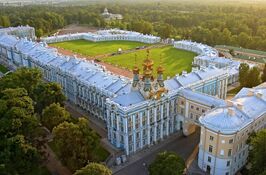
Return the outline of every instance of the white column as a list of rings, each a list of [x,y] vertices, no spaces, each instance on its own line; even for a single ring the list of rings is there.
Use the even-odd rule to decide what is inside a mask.
[[[123,119],[124,133],[124,148],[126,152],[126,155],[129,155],[129,151],[128,138],[128,127],[127,123],[128,117],[124,117]]]
[[[154,117],[153,115],[154,119],[154,122],[155,120],[154,125],[154,140],[156,143],[157,139],[157,117],[156,119],[157,113],[157,108],[154,108]]]
[[[147,114],[147,127],[148,125],[147,130],[147,144],[150,145],[150,127],[151,129],[150,124],[150,109],[146,110],[148,111]]]
[[[132,131],[133,139],[133,152],[137,151],[136,150],[136,133],[135,128],[136,130],[135,126],[136,122],[135,119],[135,115],[136,115],[135,113],[132,117],[133,123],[133,133]]]
[[[160,127],[160,138],[163,139],[163,123],[164,125],[163,114],[164,109],[163,105],[160,105],[160,111],[161,117],[160,115],[161,120]]]
[[[140,148],[144,147],[143,146],[143,128],[142,130],[143,127],[142,122],[143,116],[143,112],[141,112],[140,117]]]
[[[114,114],[112,111],[111,116],[111,121],[110,132],[111,130],[110,135],[111,143],[113,143],[113,136],[114,122]]]
[[[120,129],[119,124],[120,120],[120,116],[116,115],[116,129],[117,127],[116,134],[116,146],[119,147],[120,147],[120,134],[119,133]]]
[[[167,107],[166,111],[167,119],[166,130],[166,134],[168,137],[169,133],[169,119],[170,115],[169,106],[169,102],[166,103],[166,109]]]

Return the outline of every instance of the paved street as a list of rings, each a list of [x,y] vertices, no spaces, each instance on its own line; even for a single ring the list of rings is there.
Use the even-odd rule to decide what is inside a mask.
[[[135,162],[127,166],[119,171],[115,172],[114,175],[147,175],[147,167],[143,167],[143,163],[150,164],[154,159],[157,153],[161,152],[162,151],[171,151],[175,152],[181,156],[186,160],[190,155],[195,147],[199,142],[199,136],[200,132],[198,129],[197,132],[188,137],[180,136],[176,137],[168,143],[164,145],[164,142],[162,142],[158,145],[153,146],[156,147],[155,149],[152,147],[144,153],[143,152],[143,157]]]

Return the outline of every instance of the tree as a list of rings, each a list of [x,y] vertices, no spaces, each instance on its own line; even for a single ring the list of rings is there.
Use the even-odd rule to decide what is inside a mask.
[[[238,41],[239,45],[245,48],[247,48],[249,43],[251,40],[250,36],[246,33],[242,32],[241,32],[239,36],[238,34]]]
[[[261,78],[261,80],[262,82],[266,82],[266,64],[265,62],[263,72]]]
[[[66,108],[61,107],[59,103],[53,103],[45,108],[42,113],[41,121],[44,126],[45,126],[50,130],[51,130],[56,126],[65,121],[71,120],[70,119],[70,114],[64,109]]]
[[[247,85],[247,78],[249,74],[249,65],[246,63],[241,63],[239,69],[239,80],[241,87],[246,87]]]
[[[8,88],[22,88],[26,89],[30,97],[33,97],[33,91],[42,80],[42,75],[39,69],[33,68],[35,69],[25,68],[24,67],[18,69],[14,72],[5,76],[1,79],[0,80],[0,91],[1,91]]]
[[[1,154],[0,155],[0,163],[3,167],[1,172],[6,172],[3,174],[30,174],[32,170],[39,166],[40,162],[40,156],[36,148],[26,141],[23,135],[16,135],[16,136],[9,138],[1,138],[0,145]]]
[[[253,67],[249,72],[247,80],[247,87],[254,87],[260,84],[260,71],[257,67]]]
[[[39,83],[37,87],[34,90],[34,94],[33,98],[36,103],[35,107],[37,112],[40,113],[41,113],[43,109],[53,103],[58,103],[62,105],[63,105],[66,98],[62,92],[62,88],[59,84],[52,82],[48,83]]]
[[[249,145],[251,149],[249,153],[249,156],[251,164],[251,170],[252,174],[265,174],[266,172],[266,133],[266,129],[264,129],[255,134],[255,136],[250,137],[250,141]]]
[[[167,24],[165,24],[161,29],[159,32],[160,36],[165,39],[170,37],[171,34],[173,30],[173,27],[171,25]]]
[[[1,92],[0,101],[0,124],[1,128],[0,133],[2,136],[5,135],[8,137],[14,136],[18,134],[22,134],[26,136],[32,135],[33,131],[37,127],[38,121],[34,113],[33,101],[32,100],[28,95],[26,90],[22,88],[19,88],[15,89],[7,89]]]
[[[86,165],[88,160],[92,160],[92,150],[96,147],[97,147],[99,143],[99,139],[95,132],[91,130],[88,126],[88,121],[84,118],[79,118],[77,124],[76,124],[69,122],[64,122],[55,127],[54,128],[52,132],[54,136],[54,140],[57,150],[59,150],[59,157],[65,165],[66,164],[71,170],[75,170],[80,168]]]
[[[101,164],[95,163],[89,163],[89,164],[79,170],[78,170],[73,174],[76,175],[111,175],[112,173],[110,169],[109,169],[105,166]]]
[[[0,26],[6,27],[10,27],[11,25],[10,20],[8,16],[2,16],[0,19]]]
[[[233,56],[235,56],[235,54],[234,49],[229,49],[229,53]]]
[[[172,152],[163,152],[158,154],[153,162],[149,167],[149,173],[152,175],[182,175],[184,171],[185,167],[185,163],[183,159],[179,156]]]
[[[42,29],[40,28],[36,30],[36,35],[39,39],[42,35],[43,36],[44,33]]]

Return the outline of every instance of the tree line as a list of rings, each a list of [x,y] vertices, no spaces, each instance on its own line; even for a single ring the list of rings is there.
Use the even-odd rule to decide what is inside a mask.
[[[0,7],[0,26],[8,27],[9,26],[25,25],[27,24],[36,28],[36,33],[38,37],[44,35],[50,34],[66,25],[75,23],[104,28],[110,28],[117,27],[123,29],[132,30],[148,34],[153,34],[161,36],[162,38],[189,39],[207,44],[212,46],[221,44],[230,45],[259,50],[266,50],[266,5],[261,5],[221,4],[217,5],[213,3],[209,3],[169,2],[162,1],[156,3],[152,2],[134,3],[111,3],[97,4],[86,6],[69,6],[63,7],[41,6],[13,7]],[[104,7],[108,7],[109,11],[115,13],[121,13],[125,18],[121,21],[114,21],[106,22],[101,16]]]
[[[251,88],[256,86],[262,83],[266,82],[266,65],[265,63],[264,68],[262,72],[260,72],[259,68],[255,66],[254,67],[250,67],[247,63],[241,63],[239,69],[239,79],[240,87],[246,87]]]
[[[50,135],[52,135],[54,144],[58,154],[58,158],[73,172],[77,171],[77,175],[84,171],[101,171],[110,173],[106,175],[111,175],[110,171],[105,166],[95,163],[89,166],[87,161],[98,161],[95,157],[94,151],[99,145],[99,137],[94,131],[89,128],[88,120],[84,118],[77,119],[72,117],[69,112],[65,110],[64,105],[66,98],[63,94],[61,86],[56,83],[52,82],[47,83],[42,80],[42,72],[38,69],[21,68],[16,71],[7,75],[0,79],[0,168],[0,174],[6,175],[19,174],[34,174],[40,170],[47,158],[47,152],[45,151]],[[47,134],[47,128],[49,132]]]

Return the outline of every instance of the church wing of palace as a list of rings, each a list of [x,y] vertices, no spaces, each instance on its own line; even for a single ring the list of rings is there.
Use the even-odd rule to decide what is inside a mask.
[[[107,20],[122,20],[123,18],[124,17],[120,14],[115,14],[109,13],[107,8],[105,8],[103,13],[101,14],[104,19]]]
[[[220,58],[216,50],[206,45],[189,41],[180,41],[174,42],[173,47],[191,51],[200,54],[194,58],[194,63],[201,68],[193,68],[192,72],[188,73],[184,71],[179,76],[178,74],[172,78],[165,80],[163,76],[164,70],[162,66],[155,67],[152,58],[148,51],[140,72],[140,67],[134,66],[132,80],[113,74],[100,65],[91,61],[59,54],[55,48],[46,47],[48,43],[86,38],[93,41],[120,40],[139,41],[149,43],[161,42],[159,37],[115,29],[99,31],[95,34],[90,33],[74,34],[42,38],[42,42],[38,43],[25,38],[30,38],[32,30],[24,30],[20,32],[8,33],[9,29],[0,29],[0,63],[13,70],[19,67],[39,68],[42,72],[45,80],[59,83],[62,87],[64,93],[70,102],[79,106],[91,115],[105,121],[108,131],[108,140],[115,146],[122,149],[127,156],[167,138],[171,134],[182,130],[185,136],[195,132],[195,124],[201,125],[201,137],[199,159],[199,166],[205,171],[211,172],[211,174],[227,173],[232,174],[238,170],[244,164],[233,164],[234,158],[247,147],[239,146],[240,141],[235,142],[239,135],[246,132],[247,126],[254,128],[247,131],[256,130],[265,127],[265,86],[249,89],[244,89],[229,103],[225,101],[228,83],[238,82],[238,70],[239,63],[232,60]],[[216,144],[222,142],[227,143],[226,139],[219,138],[228,136],[232,137],[233,148],[218,148]],[[228,163],[233,166],[225,167],[224,162]],[[240,129],[234,132],[234,126]],[[226,153],[229,157],[221,158]],[[156,77],[151,73],[156,71]],[[244,163],[247,157],[242,157]]]

